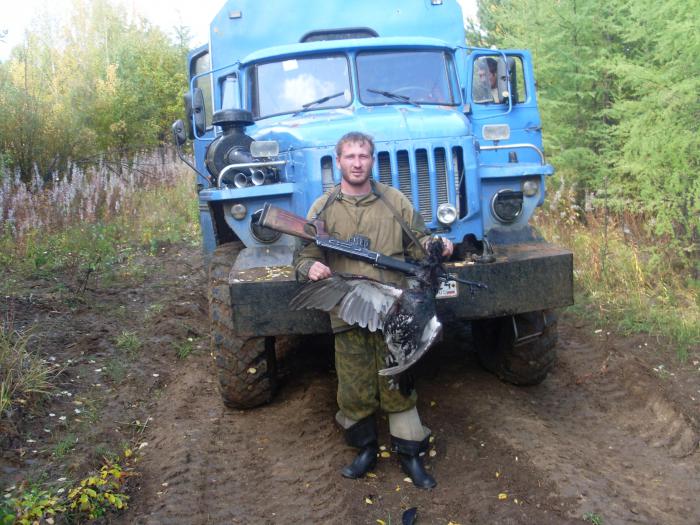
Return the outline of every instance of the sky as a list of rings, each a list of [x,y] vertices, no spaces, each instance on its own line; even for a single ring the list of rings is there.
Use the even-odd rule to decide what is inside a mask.
[[[114,4],[120,4],[130,11],[140,14],[169,34],[172,34],[172,28],[178,26],[189,26],[193,37],[191,43],[194,48],[208,41],[208,27],[211,20],[224,4],[225,0],[115,0]],[[11,49],[22,42],[25,29],[29,27],[33,16],[39,13],[44,13],[54,18],[60,18],[61,13],[68,11],[72,0],[0,0],[0,31],[8,30],[4,42],[0,42],[0,61],[4,61],[9,57]],[[457,0],[462,6],[465,16],[474,16],[476,11],[475,0]]]

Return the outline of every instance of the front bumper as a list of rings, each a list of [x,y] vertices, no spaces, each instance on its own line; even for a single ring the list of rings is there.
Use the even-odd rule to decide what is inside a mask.
[[[465,279],[485,283],[488,289],[478,289],[471,292],[467,286],[458,283],[458,297],[438,300],[438,317],[444,321],[459,319],[472,320],[561,307],[573,304],[573,256],[570,251],[544,242],[532,242],[494,246],[495,262],[485,264],[467,263],[451,263],[447,265],[449,271]],[[239,336],[268,336],[288,334],[330,333],[330,323],[327,314],[317,311],[289,311],[287,305],[300,286],[295,280],[291,266],[278,266],[232,270],[229,279],[233,309],[233,327]]]

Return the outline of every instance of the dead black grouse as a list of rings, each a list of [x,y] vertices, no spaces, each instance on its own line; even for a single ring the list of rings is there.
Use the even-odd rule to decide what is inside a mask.
[[[365,327],[371,331],[382,330],[389,350],[386,359],[387,367],[379,371],[380,375],[393,376],[404,371],[417,362],[442,335],[442,325],[436,316],[435,299],[441,281],[448,277],[442,263],[443,241],[439,238],[431,240],[428,246],[428,257],[420,263],[418,272],[408,278],[409,288],[404,289],[361,276],[335,273],[329,278],[307,283],[290,302],[290,309],[315,309],[330,311],[337,307],[336,315],[349,324]]]

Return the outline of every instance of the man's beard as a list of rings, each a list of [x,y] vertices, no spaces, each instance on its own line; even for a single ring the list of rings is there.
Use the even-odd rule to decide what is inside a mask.
[[[345,182],[351,186],[363,186],[367,182],[371,175],[371,171],[363,173],[363,178],[361,179],[353,178],[352,172],[347,173],[343,171],[342,176]]]

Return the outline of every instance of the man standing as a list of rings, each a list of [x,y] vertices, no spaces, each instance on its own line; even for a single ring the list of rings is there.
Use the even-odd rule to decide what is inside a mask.
[[[420,456],[428,447],[430,431],[422,425],[416,407],[417,394],[413,388],[406,392],[396,388],[389,378],[378,375],[378,370],[385,366],[384,358],[388,350],[381,333],[349,325],[331,313],[331,322],[335,337],[335,353],[338,382],[337,402],[340,407],[335,419],[344,429],[347,443],[361,450],[353,462],[341,470],[342,476],[359,479],[375,466],[379,449],[375,413],[380,408],[388,413],[392,447],[398,454],[402,468],[419,488],[433,488],[437,482],[426,471]],[[343,136],[336,145],[336,164],[342,175],[341,183],[329,194],[325,194],[315,201],[307,217],[324,219],[328,233],[344,240],[358,234],[370,238],[370,249],[402,260],[407,255],[420,259],[424,252],[411,239],[426,245],[430,238],[426,234],[424,222],[401,191],[371,180],[371,173],[374,160],[374,144],[372,138],[359,132],[352,132]],[[325,252],[313,244],[307,244],[297,255],[295,265],[298,279],[315,281],[327,278],[334,272],[362,275],[387,283],[405,287],[405,277],[400,273],[376,268],[367,263],[347,258],[337,253]],[[452,254],[453,246],[449,240],[444,239],[444,257]]]

